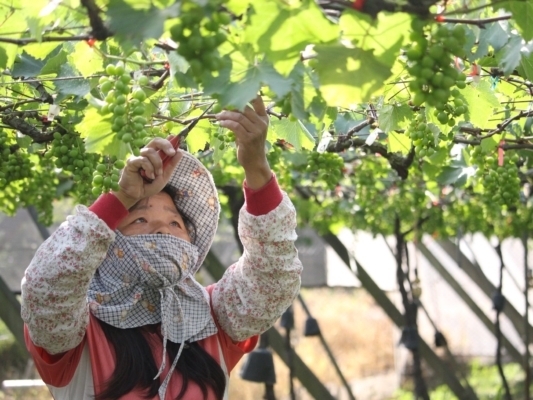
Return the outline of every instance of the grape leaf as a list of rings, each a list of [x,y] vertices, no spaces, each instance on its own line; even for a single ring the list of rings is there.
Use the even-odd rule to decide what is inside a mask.
[[[188,148],[188,152],[195,153],[204,150],[206,146],[210,139],[210,133],[212,126],[208,120],[202,119],[204,120],[200,120],[193,130],[187,135],[186,141]],[[226,134],[228,132],[226,129]]]
[[[14,63],[13,70],[11,75],[14,77],[34,77],[38,75],[45,64],[44,60],[39,60],[33,57],[24,51],[19,55],[17,55]]]
[[[320,90],[324,98],[330,106],[350,107],[356,104],[368,101],[382,89],[385,81],[391,76],[390,67],[378,61],[370,51],[354,48],[348,48],[341,45],[333,46],[314,46],[317,53],[317,61],[316,69],[321,85]]]
[[[94,107],[86,110],[83,120],[77,125],[77,129],[80,133],[80,136],[85,139],[86,152],[101,153],[106,146],[110,143],[115,135],[111,130],[111,122],[109,118],[103,118]]]
[[[413,112],[409,106],[404,104],[394,104],[390,105],[386,105],[382,107],[379,113],[379,126],[383,131],[387,132],[399,129],[401,122],[412,117],[413,116]]]
[[[510,39],[506,46],[502,49],[500,53],[501,61],[502,68],[505,75],[510,75],[513,71],[519,64],[522,57],[521,49],[522,47],[522,37],[515,35],[510,38]]]
[[[45,59],[45,64],[41,70],[40,75],[54,74],[58,74],[61,68],[67,61],[67,52],[61,48],[57,53],[57,54],[52,56]]]
[[[339,25],[344,37],[353,41],[357,47],[366,50],[371,50],[376,58],[383,63],[392,65],[398,56],[399,50],[406,40],[407,34],[410,30],[411,17],[407,14],[399,13],[379,13],[376,19],[373,19],[369,16],[359,12],[354,11],[343,13],[339,20]]]
[[[146,39],[153,38],[157,39],[161,37],[164,31],[164,23],[169,18],[173,18],[178,16],[181,3],[177,2],[166,8],[162,9],[158,8],[151,4],[149,8],[140,9],[133,6],[122,0],[110,0],[106,13],[109,19],[109,26],[112,31],[120,37],[128,40],[136,45]]]
[[[293,145],[296,150],[307,149],[313,149],[315,145],[315,140],[313,137],[300,121],[291,121],[290,119],[284,118],[284,119],[272,121],[268,136],[268,140],[273,143],[278,139],[282,139]]]
[[[442,169],[441,173],[436,179],[439,184],[444,185],[453,185],[456,187],[461,187],[465,185],[467,181],[469,174],[469,168],[467,167],[447,166]]]
[[[91,89],[89,81],[84,79],[78,79],[82,77],[69,64],[65,64],[61,66],[61,67],[59,72],[57,76],[59,78],[66,78],[62,80],[56,80],[54,83],[58,91],[58,97],[55,101],[59,101],[69,95],[72,95],[82,97],[89,93],[90,89]]]
[[[496,148],[498,144],[499,139],[497,140],[494,136],[483,139],[480,144],[480,145],[483,152],[488,154],[493,152]]]
[[[407,135],[395,132],[388,132],[388,151],[394,153],[398,152],[403,154],[407,154],[411,147],[411,139]]]
[[[9,58],[8,54],[4,47],[0,46],[0,69],[4,69],[8,66]]]
[[[257,67],[261,77],[262,83],[268,85],[273,92],[280,98],[283,98],[291,89],[291,80],[284,77],[277,71],[274,68],[270,63],[265,61],[260,63]]]
[[[470,85],[460,91],[466,103],[468,110],[466,116],[466,120],[470,122],[475,126],[481,128],[486,128],[490,127],[494,124],[490,119],[493,114],[493,110],[500,105],[498,100],[495,94],[491,88],[490,83],[486,81],[481,81],[476,85]]]
[[[504,8],[512,13],[513,20],[518,28],[521,32],[523,37],[526,41],[533,39],[533,2],[529,1],[519,0],[509,1],[492,5],[496,8],[497,7]]]
[[[78,42],[75,46],[73,52],[69,56],[69,62],[84,76],[89,76],[95,74],[103,69],[103,58],[96,52],[94,48],[90,47],[86,42]]]
[[[484,42],[493,47],[497,51],[504,47],[508,41],[511,36],[504,30],[499,22],[494,23],[490,24],[483,29],[480,30],[479,40]]]
[[[276,70],[283,74],[288,74],[300,58],[300,54],[308,45],[320,43],[328,43],[339,38],[339,28],[326,19],[323,13],[313,1],[307,0],[302,1],[297,7],[292,7],[279,0],[261,1],[253,3],[253,11],[250,17],[250,21],[245,30],[244,40],[254,46],[259,53],[265,53],[268,60],[272,62]]]
[[[533,50],[522,49],[522,56],[520,64],[517,68],[521,76],[525,77],[528,81],[533,81]]]

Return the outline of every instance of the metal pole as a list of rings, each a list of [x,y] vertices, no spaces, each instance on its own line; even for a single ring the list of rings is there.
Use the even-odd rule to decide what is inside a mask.
[[[354,396],[350,386],[344,376],[339,366],[336,361],[336,360],[323,336],[321,331],[319,329],[319,335],[318,335],[322,345],[324,348],[338,375],[347,391],[350,400],[355,400],[355,396]],[[308,317],[312,317],[311,316],[310,312],[301,294],[298,294],[298,299]]]

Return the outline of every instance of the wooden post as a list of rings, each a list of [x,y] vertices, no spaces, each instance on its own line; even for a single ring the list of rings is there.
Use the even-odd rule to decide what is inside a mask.
[[[30,357],[25,345],[23,329],[23,322],[21,318],[21,306],[15,295],[12,292],[0,275],[0,317],[14,336],[19,346],[22,350],[26,357]]]

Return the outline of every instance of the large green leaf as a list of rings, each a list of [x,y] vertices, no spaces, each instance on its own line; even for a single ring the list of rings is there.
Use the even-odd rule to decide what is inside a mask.
[[[112,142],[114,136],[116,136],[111,130],[111,121],[107,118],[104,119],[95,108],[89,108],[85,113],[83,121],[77,125],[77,129],[80,133],[81,137],[85,139],[85,145],[88,152],[101,153],[105,148],[108,145]]]
[[[210,132],[213,128],[211,124],[207,120],[203,119],[204,120],[200,120],[193,130],[187,135],[186,141],[188,148],[189,152],[194,153],[204,150],[206,146],[210,140]]]
[[[396,130],[400,128],[403,121],[407,120],[413,116],[413,111],[408,105],[404,104],[392,104],[383,106],[379,113],[379,127],[385,132]]]
[[[157,39],[160,38],[164,31],[164,23],[169,18],[177,17],[179,14],[180,2],[177,2],[167,8],[161,9],[156,7],[152,4],[147,8],[140,8],[138,3],[135,7],[122,0],[110,0],[107,10],[107,15],[109,19],[109,26],[112,31],[120,37],[128,40],[137,45],[145,39],[153,38]]]
[[[254,65],[250,65],[241,78],[231,83],[224,79],[218,79],[218,85],[211,85],[206,89],[206,93],[219,93],[219,100],[222,106],[231,106],[236,108],[242,110],[250,100],[256,97],[262,85],[268,85],[278,96],[283,97],[291,90],[291,80],[285,78],[274,69],[271,64],[264,61]]]
[[[43,60],[39,60],[35,58],[23,51],[19,56],[18,54],[15,60],[12,72],[12,77],[33,77],[38,76],[45,63]]]
[[[67,53],[64,49],[60,49],[55,55],[45,59],[45,64],[41,70],[39,75],[55,74],[59,74],[61,68],[67,61]]]
[[[276,69],[284,74],[289,73],[300,58],[300,52],[304,51],[307,45],[333,42],[339,37],[339,28],[326,19],[322,12],[314,2],[309,0],[304,0],[296,7],[292,7],[286,3],[279,0],[253,2],[253,12],[245,32],[245,41],[255,46],[259,53],[265,53]]]
[[[278,139],[282,139],[293,145],[296,150],[307,149],[313,149],[315,145],[315,140],[303,124],[299,121],[292,121],[288,119],[284,119],[280,120],[273,120],[268,134],[268,139],[270,142],[274,142]]]
[[[344,37],[351,40],[356,47],[366,50],[372,50],[375,57],[384,63],[392,65],[398,56],[400,48],[405,42],[410,29],[411,18],[408,14],[398,13],[380,13],[375,20],[364,14],[355,11],[343,13],[339,21],[339,25]]]
[[[522,51],[522,57],[520,61],[520,64],[517,68],[522,77],[523,77],[530,81],[533,81],[533,51],[528,51],[524,48]]]
[[[518,28],[521,32],[523,37],[526,41],[533,39],[533,2],[529,0],[515,0],[495,4],[495,7],[504,8],[512,13],[513,19]]]
[[[368,101],[374,96],[378,95],[383,88],[385,82],[391,75],[390,67],[378,61],[371,51],[354,48],[350,48],[340,45],[333,46],[315,46],[318,62],[316,69],[321,85],[320,90],[324,98],[330,106],[350,107],[356,104]]]
[[[68,64],[63,64],[56,78],[62,78],[54,82],[54,83],[58,91],[58,96],[59,100],[70,95],[81,97],[83,97],[88,94],[91,88],[89,81],[84,79],[77,73],[72,66]]]
[[[388,150],[393,153],[398,152],[403,154],[407,154],[411,147],[411,139],[407,135],[395,132],[390,132],[388,135]]]
[[[470,175],[470,171],[468,167],[456,166],[447,166],[442,169],[441,174],[437,178],[437,182],[442,185],[453,185],[457,187],[461,187],[465,185],[467,181],[467,179]]]
[[[89,46],[86,42],[78,42],[75,46],[73,52],[69,56],[69,62],[84,76],[89,76],[95,74],[103,69],[103,59],[100,54],[96,52],[94,48]]]
[[[494,122],[490,120],[494,113],[494,109],[498,107],[500,104],[493,90],[492,90],[489,82],[483,80],[476,85],[472,84],[460,91],[464,98],[468,107],[467,120],[475,126],[481,128],[487,128],[494,127]]]
[[[522,37],[515,35],[510,38],[510,39],[506,46],[502,49],[499,55],[501,58],[500,62],[505,75],[510,75],[519,64],[522,57],[521,49],[523,45],[522,42]]]

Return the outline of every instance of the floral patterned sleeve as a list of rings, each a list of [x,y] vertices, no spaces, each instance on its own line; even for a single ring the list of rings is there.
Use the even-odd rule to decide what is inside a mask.
[[[239,261],[227,269],[223,277],[215,286],[212,296],[213,307],[219,323],[226,333],[235,341],[240,341],[267,330],[293,302],[299,291],[302,267],[294,243],[297,237],[295,230],[296,224],[296,213],[293,205],[284,192],[283,199],[275,209],[264,215],[253,216],[245,208],[241,209],[239,219],[239,235],[244,247],[244,252]]]
[[[58,354],[74,348],[82,341],[89,321],[89,313],[86,297],[88,286],[95,271],[105,257],[110,243],[114,240],[115,234],[105,223],[84,206],[77,206],[75,215],[69,216],[65,222],[39,247],[22,280],[22,317],[27,326],[31,339],[35,345],[43,348],[50,354]]]

